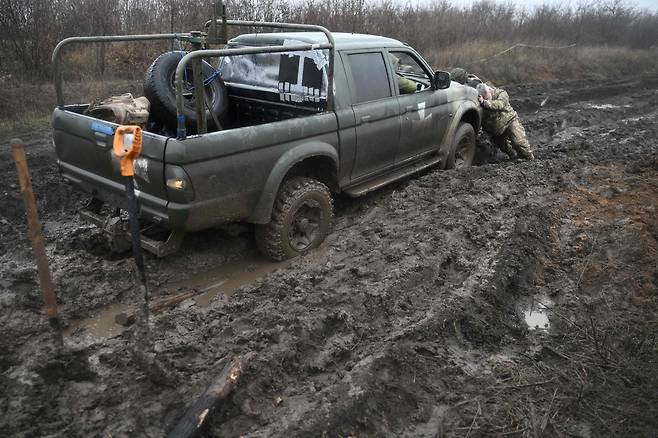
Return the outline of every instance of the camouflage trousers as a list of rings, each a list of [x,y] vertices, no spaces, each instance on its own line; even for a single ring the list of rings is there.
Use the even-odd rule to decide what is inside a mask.
[[[501,134],[492,136],[492,140],[495,146],[508,155],[513,157],[513,150],[521,158],[530,159],[534,158],[523,127],[518,118],[514,118],[507,126]]]

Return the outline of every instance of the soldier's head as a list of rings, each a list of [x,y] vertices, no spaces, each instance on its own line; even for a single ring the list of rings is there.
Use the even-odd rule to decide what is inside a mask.
[[[465,84],[468,76],[466,70],[462,68],[454,68],[454,69],[450,71],[451,79],[452,80],[457,82],[461,84]]]
[[[478,92],[479,96],[486,100],[490,99],[492,95],[492,88],[487,85],[483,83],[479,83],[478,85],[477,83],[476,89]]]

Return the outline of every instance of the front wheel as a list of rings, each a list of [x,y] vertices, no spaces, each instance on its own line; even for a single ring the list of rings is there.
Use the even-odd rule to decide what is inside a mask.
[[[333,201],[328,188],[322,183],[314,179],[303,177],[292,177],[284,182],[278,194],[274,204],[271,220],[268,224],[256,226],[256,241],[259,248],[264,254],[278,261],[292,258],[305,253],[320,245],[329,233],[333,219]]]
[[[475,131],[472,125],[468,123],[460,123],[457,129],[449,155],[447,158],[445,169],[457,169],[472,166],[476,152],[476,136]]]

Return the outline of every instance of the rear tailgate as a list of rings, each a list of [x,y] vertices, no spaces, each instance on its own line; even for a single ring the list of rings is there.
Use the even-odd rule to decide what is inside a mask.
[[[53,116],[53,138],[60,168],[63,177],[96,197],[113,206],[125,208],[124,184],[118,168],[118,161],[113,157],[112,148],[116,124],[96,119],[65,109],[55,109]],[[167,196],[164,181],[164,166],[163,161],[167,137],[144,132],[142,150],[139,158],[136,162],[135,182],[142,212],[146,217],[166,219]]]

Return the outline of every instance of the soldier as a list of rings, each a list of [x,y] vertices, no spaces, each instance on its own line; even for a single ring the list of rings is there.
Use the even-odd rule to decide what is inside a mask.
[[[477,85],[482,82],[476,75],[469,73],[464,69],[458,67],[450,71],[451,80],[455,81],[463,85],[467,85],[476,88]]]
[[[409,94],[417,92],[417,83],[405,77],[399,73],[400,67],[400,60],[393,54],[389,53],[389,58],[393,67],[398,85],[400,94]]]
[[[520,158],[531,160],[535,158],[526,137],[524,129],[519,120],[517,114],[510,104],[507,92],[499,88],[493,88],[483,83],[476,86],[479,96],[479,100],[484,110],[483,115],[482,127],[484,131],[491,135],[494,145],[511,157],[514,150]]]

